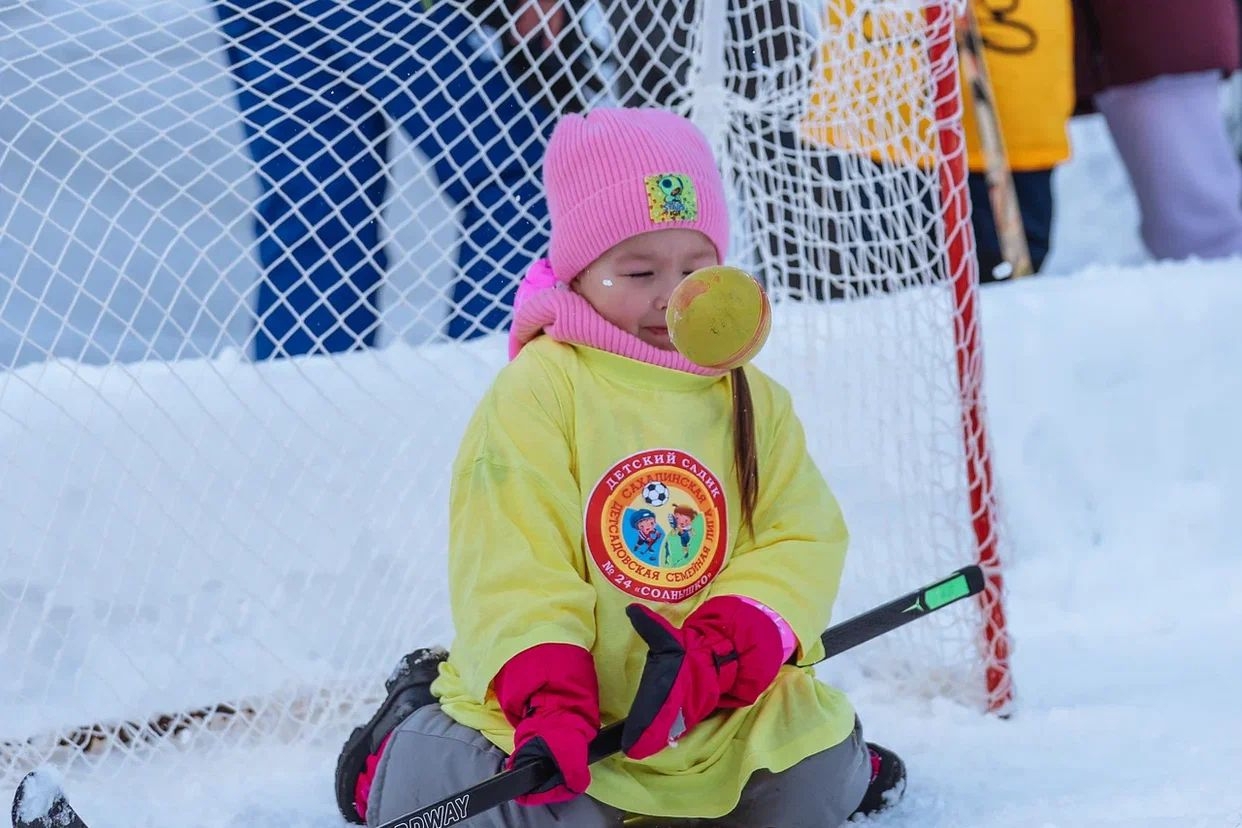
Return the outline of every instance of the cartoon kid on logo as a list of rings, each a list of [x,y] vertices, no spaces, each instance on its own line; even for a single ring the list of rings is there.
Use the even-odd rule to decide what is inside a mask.
[[[665,565],[675,567],[682,566],[689,562],[691,555],[691,548],[692,530],[694,519],[700,514],[696,510],[688,506],[680,504],[674,504],[672,513],[667,517],[673,533],[679,538],[681,548],[679,552],[675,552],[672,544],[668,544]]]
[[[629,524],[633,532],[627,534],[627,544],[636,558],[652,566],[659,566],[661,549],[665,536],[664,531],[659,527],[656,516],[650,509],[643,508],[632,512],[629,517]]]

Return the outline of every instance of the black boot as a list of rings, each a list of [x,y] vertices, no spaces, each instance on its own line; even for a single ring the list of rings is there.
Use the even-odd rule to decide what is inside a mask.
[[[57,777],[41,768],[30,772],[19,783],[12,805],[12,828],[88,828],[66,799]]]
[[[335,773],[335,788],[337,804],[341,814],[349,823],[364,824],[354,803],[357,780],[365,771],[367,758],[378,751],[385,738],[406,718],[416,710],[436,701],[430,690],[430,685],[438,677],[439,666],[448,656],[447,651],[437,647],[419,649],[403,657],[385,683],[387,696],[371,719],[363,726],[355,728],[341,750]]]
[[[851,817],[860,815],[867,816],[879,813],[895,805],[903,795],[906,783],[906,769],[902,760],[893,752],[879,745],[867,742],[872,770],[871,780],[860,804]]]

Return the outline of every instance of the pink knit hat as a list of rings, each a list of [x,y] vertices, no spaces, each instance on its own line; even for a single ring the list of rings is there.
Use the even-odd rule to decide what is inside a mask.
[[[567,283],[612,246],[638,234],[659,229],[684,228],[702,231],[713,243],[722,262],[726,255],[729,237],[728,209],[720,175],[706,137],[690,121],[673,113],[656,109],[616,109],[598,108],[584,115],[568,114],[559,120],[550,138],[544,161],[544,181],[551,222],[550,263],[557,280]]]

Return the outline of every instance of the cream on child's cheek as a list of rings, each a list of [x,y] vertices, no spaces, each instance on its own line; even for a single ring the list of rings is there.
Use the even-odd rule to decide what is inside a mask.
[[[614,283],[611,279],[604,278],[601,283],[605,287],[613,287]]]

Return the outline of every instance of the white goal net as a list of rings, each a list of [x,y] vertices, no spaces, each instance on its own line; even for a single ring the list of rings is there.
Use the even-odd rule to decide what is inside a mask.
[[[538,179],[544,141],[557,113],[600,103],[667,106],[693,116],[717,147],[736,212],[730,261],[756,273],[774,297],[774,336],[758,363],[792,389],[815,457],[842,502],[853,538],[837,621],[980,560],[992,577],[988,593],[824,665],[893,683],[896,692],[947,693],[996,711],[1010,700],[988,449],[951,6],[949,0],[565,0],[546,24],[520,0],[25,0],[0,3],[0,534],[0,775],[8,781],[43,760],[98,767],[264,739],[336,739],[370,711],[388,668],[405,651],[452,640],[444,577],[448,469],[471,408],[505,358],[504,333],[516,277],[545,250],[547,219]]]

